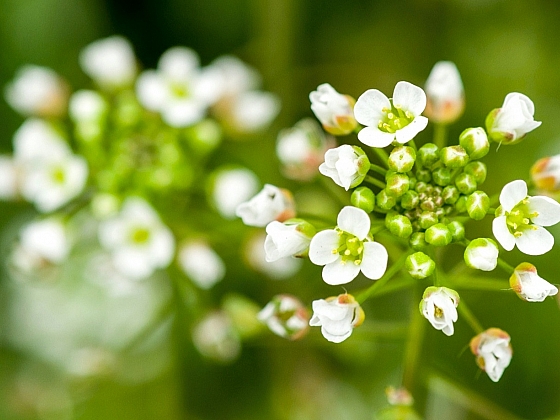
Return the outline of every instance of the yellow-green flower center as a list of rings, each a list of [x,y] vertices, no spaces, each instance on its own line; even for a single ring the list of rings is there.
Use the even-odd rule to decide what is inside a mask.
[[[54,168],[51,174],[53,181],[58,184],[62,184],[65,182],[66,176],[64,169],[65,168],[59,167],[55,167],[57,168]]]
[[[382,131],[390,133],[394,133],[399,130],[410,124],[414,120],[414,116],[408,111],[402,110],[400,106],[394,106],[391,99],[391,109],[383,108],[382,111],[384,114],[384,118],[380,119],[378,124],[378,128]]]
[[[343,263],[351,262],[357,265],[360,265],[363,259],[363,252],[364,250],[363,241],[360,240],[355,236],[349,233],[343,231],[337,228],[337,231],[340,237],[339,242],[338,248],[332,250],[332,253],[341,255]]]
[[[147,242],[150,236],[150,231],[147,229],[143,227],[138,227],[133,230],[131,236],[131,240],[136,244],[143,244]]]
[[[528,207],[528,198],[521,200],[510,212],[505,212],[506,220],[507,225],[510,232],[516,237],[521,236],[525,230],[530,229],[536,229],[535,225],[531,225],[531,218],[538,217],[538,212],[535,211],[531,212]]]

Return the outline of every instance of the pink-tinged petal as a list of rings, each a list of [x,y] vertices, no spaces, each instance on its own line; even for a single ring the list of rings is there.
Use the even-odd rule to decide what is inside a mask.
[[[554,238],[550,232],[539,226],[533,225],[523,231],[522,235],[516,238],[515,237],[515,242],[520,251],[528,255],[542,255],[551,250],[554,244]]]
[[[408,111],[415,116],[420,115],[425,109],[427,100],[425,92],[419,87],[408,82],[401,81],[396,84],[393,95],[393,106],[400,106],[403,110]]]
[[[358,139],[363,143],[371,147],[382,148],[387,146],[391,144],[395,138],[395,134],[386,132],[379,130],[377,126],[372,126],[363,128],[358,134]]]
[[[382,118],[383,119],[385,115],[382,109],[391,109],[391,104],[388,98],[383,93],[376,89],[370,89],[363,93],[358,99],[354,107],[354,115],[357,121],[363,125],[370,126],[377,126]]]
[[[542,196],[537,196],[528,198],[528,208],[531,213],[536,212],[539,214],[535,217],[530,218],[532,222],[540,226],[551,226],[560,222],[560,204],[550,197]]]
[[[339,246],[340,237],[336,231],[331,229],[332,230],[325,230],[318,233],[311,239],[309,250],[309,257],[312,263],[319,265],[324,265],[336,261],[339,257],[339,253],[333,253],[333,250],[337,250]]]
[[[323,279],[327,284],[332,285],[338,285],[345,284],[350,282],[359,274],[360,270],[360,266],[355,264],[351,261],[344,263],[340,257],[338,260],[331,263],[325,265],[323,269],[322,274]]]
[[[340,229],[355,236],[360,240],[363,240],[369,232],[371,224],[370,218],[364,210],[351,206],[345,206],[340,212],[337,218],[337,224]]]
[[[492,228],[494,236],[501,245],[505,250],[510,251],[514,248],[516,242],[513,234],[509,230],[507,224],[506,216],[498,216],[493,221]]]
[[[527,184],[522,180],[515,180],[505,185],[502,190],[500,194],[499,200],[503,210],[508,212],[511,211],[514,206],[527,197]]]
[[[374,280],[380,279],[384,274],[386,270],[388,261],[388,254],[386,249],[382,244],[375,242],[365,242],[362,262],[360,268],[363,274],[368,278]]]
[[[417,116],[412,122],[403,128],[399,130],[395,133],[397,142],[401,144],[406,143],[411,140],[421,131],[425,129],[428,123],[428,118],[421,116]]]

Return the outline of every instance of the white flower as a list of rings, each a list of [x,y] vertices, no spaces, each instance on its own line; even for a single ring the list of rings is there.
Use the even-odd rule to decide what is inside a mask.
[[[339,212],[337,220],[337,227],[319,232],[311,240],[309,252],[309,258],[315,265],[324,265],[322,273],[323,280],[328,284],[335,285],[344,284],[353,280],[361,271],[367,278],[376,280],[382,277],[386,270],[388,259],[388,254],[384,246],[372,240],[369,234],[371,223],[369,216],[364,210],[350,206],[346,206]]]
[[[230,362],[237,358],[241,350],[241,344],[240,339],[233,327],[230,319],[224,312],[213,312],[204,317],[194,328],[192,334],[193,343],[199,352],[204,356],[224,362]]]
[[[225,274],[225,265],[217,253],[209,246],[203,242],[199,241],[195,241],[182,245],[178,252],[178,261],[180,266],[186,275],[199,287],[203,289],[208,289],[221,280]]]
[[[273,220],[283,221],[293,217],[295,214],[293,199],[290,192],[269,184],[265,184],[264,188],[256,195],[248,201],[243,203],[239,204],[236,210],[236,215],[242,219],[244,224],[249,226],[264,227]]]
[[[311,108],[317,118],[322,124],[326,131],[334,135],[343,135],[348,134],[353,131],[357,124],[356,120],[353,113],[353,108],[355,101],[351,96],[339,94],[330,84],[326,83],[318,86],[317,90],[310,93],[309,97],[311,102]]]
[[[212,193],[212,200],[214,205],[222,217],[230,219],[235,217],[237,207],[243,202],[247,201],[257,193],[260,183],[258,178],[253,172],[246,168],[233,168],[229,169],[221,169],[216,172],[212,180],[213,181],[211,189]]]
[[[220,97],[231,97],[252,90],[257,89],[261,83],[261,78],[258,72],[253,68],[235,56],[221,56],[214,60],[206,69],[221,72],[222,79]]]
[[[487,373],[490,379],[494,382],[498,382],[504,372],[505,368],[509,366],[512,356],[512,348],[510,342],[510,338],[509,334],[502,330],[497,328],[490,328],[479,334],[471,339],[470,346],[472,352],[476,357],[476,361],[479,367]]]
[[[522,140],[525,135],[529,132],[540,126],[542,122],[534,120],[534,103],[525,95],[514,92],[507,95],[501,108],[496,109],[489,114],[486,121],[487,132],[492,140],[505,144],[514,144]]]
[[[275,280],[282,280],[291,277],[297,273],[303,264],[303,259],[299,258],[294,258],[290,256],[280,258],[274,261],[268,262],[266,258],[265,246],[266,236],[263,232],[258,232],[249,238],[244,247],[243,252],[245,259],[251,268]]]
[[[422,314],[432,325],[436,330],[442,330],[448,337],[454,333],[454,323],[458,320],[457,308],[459,301],[459,296],[455,291],[444,287],[437,287],[431,286],[426,289],[423,295],[423,298],[420,304],[420,310]]]
[[[19,245],[29,259],[37,261],[44,260],[54,264],[58,264],[64,261],[68,255],[70,250],[70,245],[68,236],[64,225],[59,219],[49,218],[30,223],[24,227],[20,233],[20,240]]]
[[[540,159],[531,167],[531,174],[532,180],[538,189],[544,192],[553,193],[560,191],[560,154],[553,156]]]
[[[53,70],[43,67],[31,65],[26,65],[18,71],[13,81],[5,87],[5,97],[10,106],[20,113],[26,116],[61,116],[66,107],[67,95],[67,88],[64,82]]]
[[[321,332],[328,341],[335,343],[340,343],[349,337],[352,333],[354,328],[362,324],[365,315],[361,307],[352,295],[344,294],[332,298],[316,300],[312,302],[313,315],[309,323],[310,326],[321,326]]]
[[[96,121],[100,119],[103,114],[107,111],[108,105],[105,99],[98,92],[90,90],[80,90],[71,95],[69,106],[69,115],[76,123]]]
[[[237,131],[244,132],[254,132],[262,129],[269,125],[278,114],[281,106],[280,100],[277,95],[268,92],[258,91],[250,91],[239,94],[232,99],[230,103],[229,114],[229,122]]]
[[[157,213],[144,199],[133,197],[125,200],[119,214],[100,223],[98,233],[99,240],[102,246],[111,252],[115,268],[124,275],[134,279],[142,279],[148,277],[157,269],[167,267],[173,258],[175,247],[175,242],[171,232],[161,221]]]
[[[494,235],[503,248],[510,252],[516,245],[521,252],[530,255],[541,255],[549,251],[554,246],[554,237],[542,226],[552,226],[560,221],[560,204],[548,197],[543,196],[527,197],[528,188],[525,182],[521,180],[515,180],[505,185],[502,190],[499,199],[501,205],[496,211],[496,217],[493,221],[492,229]]]
[[[536,267],[529,263],[520,263],[515,269],[509,281],[512,288],[520,298],[529,302],[543,302],[547,296],[555,296],[558,292],[558,288],[545,280],[539,276],[538,276]]]
[[[363,151],[358,147],[345,144],[336,148],[328,150],[325,154],[325,161],[319,167],[319,172],[324,175],[332,178],[335,183],[347,190],[351,187],[355,187],[361,183],[370,168],[370,164],[369,160]]]
[[[283,223],[276,221],[270,222],[266,227],[266,231],[267,235],[264,246],[266,255],[266,261],[271,262],[276,261],[282,258],[302,255],[308,249],[311,238],[315,233],[313,226],[301,219],[292,219]]]
[[[281,337],[287,338],[291,340],[295,340],[300,338],[307,332],[309,324],[309,314],[307,310],[298,299],[290,295],[281,294],[276,296],[258,313],[257,317],[261,322],[265,323],[272,332]]]
[[[499,254],[499,250],[496,244],[492,239],[486,238],[479,238],[470,242],[464,253],[464,259],[467,265],[472,268],[484,271],[491,271],[496,268]]]
[[[102,87],[112,89],[131,85],[137,73],[137,69],[136,60],[132,46],[128,40],[120,36],[112,36],[107,38],[98,40],[86,46],[80,54],[79,60],[83,71]]]
[[[12,157],[0,155],[0,199],[5,200],[14,200],[18,195],[18,184],[19,182],[18,165]]]
[[[422,89],[410,83],[402,81],[395,86],[393,97],[390,101],[380,90],[373,89],[367,90],[358,99],[354,108],[354,114],[357,121],[366,126],[358,134],[358,139],[368,146],[381,148],[389,145],[395,141],[401,144],[405,144],[426,128],[428,121],[426,117],[420,115],[426,107],[426,95]]]
[[[459,72],[455,64],[449,61],[439,61],[433,68],[426,82],[425,89],[427,97],[427,104],[425,113],[429,119],[437,123],[441,123],[446,124],[454,122],[462,113],[464,109],[464,89]]]

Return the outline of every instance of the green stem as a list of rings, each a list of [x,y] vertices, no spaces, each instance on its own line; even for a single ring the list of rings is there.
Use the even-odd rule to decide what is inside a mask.
[[[408,253],[403,253],[399,259],[385,272],[384,276],[380,279],[376,281],[367,289],[356,297],[356,300],[361,304],[374,294],[376,290],[380,288],[385,284],[402,269]]]
[[[332,226],[336,225],[336,221],[334,221],[320,215],[313,214],[309,213],[297,213],[297,218],[306,220],[310,220],[320,222],[328,226]]]
[[[515,268],[500,258],[499,257],[497,262],[499,266],[510,275],[514,273],[515,269]]]
[[[387,170],[380,166],[375,164],[370,163],[370,170],[378,173],[382,175],[383,176],[385,176],[387,172]]]
[[[405,350],[403,374],[403,378],[402,381],[403,387],[412,392],[414,388],[414,380],[418,366],[418,363],[421,358],[422,348],[427,322],[419,311],[417,306],[417,302],[413,299],[411,311],[411,316],[408,340]],[[415,298],[419,291],[418,283],[415,289]]]
[[[434,129],[434,137],[433,141],[436,146],[441,149],[442,148],[446,146],[447,142],[447,126],[443,124],[435,124]]]
[[[386,185],[385,184],[385,183],[369,175],[366,175],[364,179],[365,181],[382,189],[384,189]]]
[[[386,151],[384,149],[380,148],[373,148],[373,150],[377,155],[381,161],[384,165],[384,166],[388,167],[388,155]]]
[[[349,198],[346,193],[339,189],[339,187],[335,184],[331,180],[324,176],[318,177],[319,181],[324,187],[329,195],[340,204],[343,206],[347,206],[349,203]]]
[[[458,306],[458,310],[464,320],[465,319],[472,329],[478,334],[484,331],[484,329],[480,323],[472,312],[466,304],[463,299],[461,299]]]

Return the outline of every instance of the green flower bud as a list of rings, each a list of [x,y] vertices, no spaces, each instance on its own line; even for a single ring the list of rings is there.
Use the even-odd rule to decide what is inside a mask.
[[[412,147],[406,146],[397,146],[392,150],[390,155],[388,159],[388,165],[391,170],[401,173],[404,173],[410,171],[414,165],[416,157],[415,151]]]
[[[478,161],[474,161],[476,162],[472,162],[465,166],[464,172],[474,177],[478,185],[482,184],[485,180],[487,175],[487,168],[485,163]]]
[[[422,279],[427,277],[431,275],[434,271],[436,266],[434,261],[427,255],[422,252],[417,252],[406,257],[405,266],[407,270],[412,277],[416,279]]]
[[[465,149],[469,156],[471,160],[478,159],[482,158],[488,153],[490,148],[490,144],[487,135],[483,128],[479,127],[475,128],[469,128],[463,131],[460,136],[459,141],[460,145]]]
[[[418,164],[426,168],[429,168],[435,163],[439,160],[439,149],[435,144],[431,143],[427,143],[418,149],[417,154],[417,160]]]
[[[459,191],[456,186],[451,185],[447,185],[443,190],[441,195],[443,199],[445,204],[455,204],[458,199],[460,195]]]
[[[416,186],[418,180],[417,179],[414,175],[410,174],[408,174],[409,180],[409,190],[414,190]]]
[[[432,177],[431,172],[429,169],[422,168],[418,168],[416,171],[416,176],[418,180],[426,183],[431,181]]]
[[[372,190],[366,187],[358,187],[352,192],[351,199],[351,204],[356,207],[360,208],[368,213],[372,212],[374,208],[375,204],[375,195]]]
[[[426,242],[432,245],[437,246],[445,246],[451,243],[452,239],[452,235],[450,231],[447,226],[442,223],[438,223],[428,228],[425,232],[425,238]]]
[[[415,188],[416,192],[421,193],[426,192],[429,185],[426,182],[420,181],[419,180],[416,184]]]
[[[384,210],[388,210],[395,206],[396,204],[396,198],[393,196],[388,195],[386,191],[385,190],[381,190],[376,197],[376,203],[379,208]]]
[[[409,244],[415,251],[419,251],[423,250],[427,248],[429,244],[425,241],[425,233],[423,232],[414,232],[411,236],[409,240]]]
[[[485,192],[481,191],[476,191],[468,196],[466,204],[468,214],[472,219],[477,220],[482,220],[486,215],[490,206],[490,200],[488,196]]]
[[[452,242],[458,242],[464,239],[465,237],[465,230],[464,226],[461,222],[455,221],[454,221],[447,224],[447,227],[451,233],[452,237]]]
[[[441,150],[440,155],[441,160],[447,167],[452,168],[458,168],[463,167],[467,164],[469,160],[469,156],[465,150],[462,146],[457,145],[453,146],[446,147]]]
[[[446,167],[441,167],[432,172],[432,176],[433,180],[437,185],[441,186],[445,186],[451,183],[452,177],[451,169],[450,169]]]
[[[388,195],[395,197],[399,197],[409,190],[409,179],[407,175],[399,173],[392,173],[386,177],[386,187],[385,189]]]
[[[476,180],[474,176],[466,173],[462,173],[456,177],[455,182],[456,186],[460,192],[466,195],[473,193],[477,188],[477,184]]]
[[[413,230],[412,225],[409,219],[405,216],[399,214],[395,212],[386,215],[385,224],[388,229],[393,235],[403,238],[407,238],[411,235]]]
[[[405,209],[412,209],[416,207],[418,205],[419,201],[419,195],[416,191],[412,190],[409,190],[401,196],[401,200],[400,202],[401,206]]]
[[[461,195],[455,204],[455,208],[459,213],[463,213],[467,212],[467,196],[463,195]]]
[[[438,223],[438,216],[432,211],[423,211],[418,217],[418,221],[421,228],[423,229],[427,229],[437,223]]]

